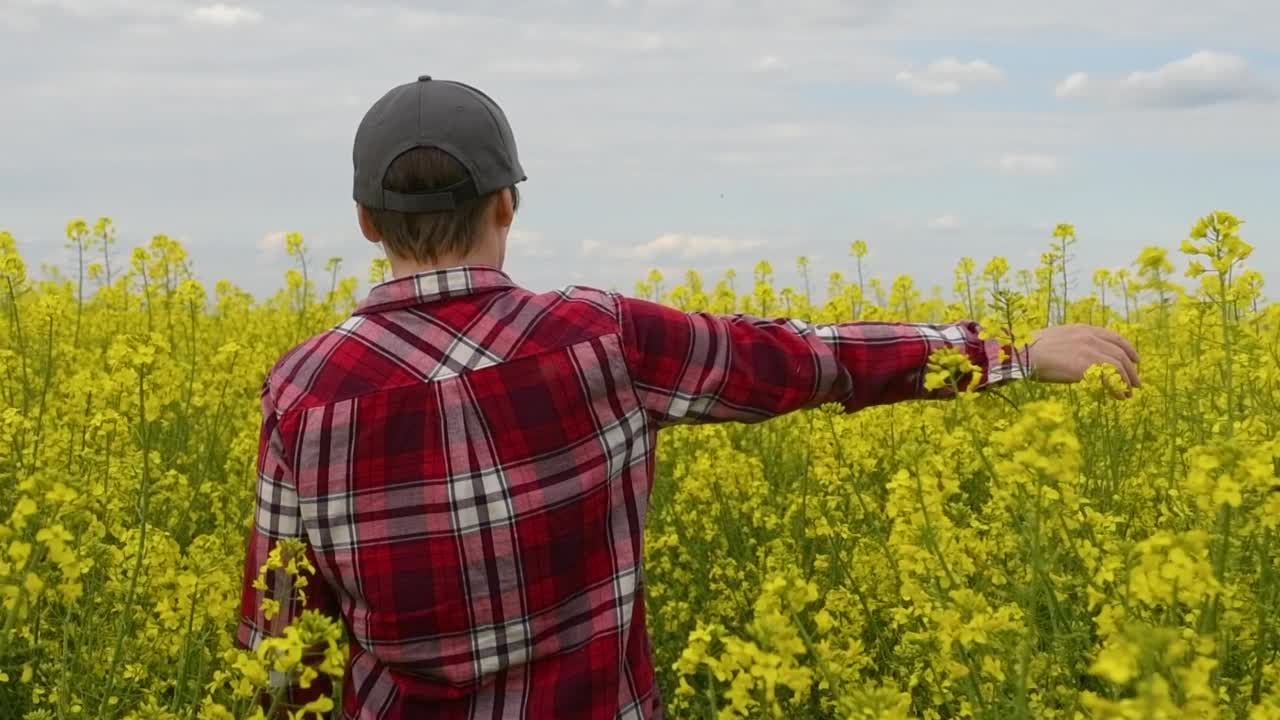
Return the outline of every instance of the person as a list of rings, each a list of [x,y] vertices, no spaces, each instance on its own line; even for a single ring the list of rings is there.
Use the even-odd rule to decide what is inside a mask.
[[[364,237],[383,246],[394,278],[376,285],[345,322],[290,349],[271,369],[263,385],[256,514],[247,548],[239,643],[253,649],[308,609],[341,618],[351,643],[340,710],[352,718],[658,718],[664,713],[652,659],[644,590],[644,529],[659,429],[675,423],[753,422],[834,402],[849,412],[887,403],[947,396],[947,390],[925,391],[923,377],[930,352],[947,346],[964,352],[980,370],[975,391],[1019,379],[1076,383],[1093,363],[1112,364],[1130,385],[1138,384],[1137,355],[1126,339],[1103,328],[1075,325],[1048,328],[1001,359],[997,341],[980,339],[976,321],[936,325],[880,322],[813,324],[794,319],[689,312],[581,285],[539,294],[523,288],[502,270],[524,174],[507,117],[492,98],[465,83],[423,77],[391,89],[369,109],[354,138],[355,211]],[[302,538],[318,575],[298,602],[279,577],[253,583],[272,546],[287,538]],[[308,689],[288,687],[288,702],[295,706],[331,689],[320,679]],[[262,609],[264,599],[280,605],[268,620]]]

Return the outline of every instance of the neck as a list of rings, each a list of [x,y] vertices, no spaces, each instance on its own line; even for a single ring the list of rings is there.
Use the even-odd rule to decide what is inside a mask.
[[[418,273],[435,271],[462,266],[484,266],[502,269],[502,258],[494,249],[487,247],[482,247],[465,254],[442,255],[430,262],[424,262],[410,258],[405,258],[388,254],[392,276],[397,279],[410,276]]]

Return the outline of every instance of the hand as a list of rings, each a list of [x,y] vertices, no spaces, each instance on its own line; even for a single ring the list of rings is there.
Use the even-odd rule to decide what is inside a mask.
[[[1110,364],[1116,369],[1120,377],[1131,388],[1141,384],[1137,369],[1139,358],[1133,346],[1120,335],[1104,328],[1080,324],[1049,327],[1036,333],[1035,338],[1028,346],[1028,359],[1033,380],[1052,383],[1074,383],[1082,380],[1087,369],[1095,364]]]

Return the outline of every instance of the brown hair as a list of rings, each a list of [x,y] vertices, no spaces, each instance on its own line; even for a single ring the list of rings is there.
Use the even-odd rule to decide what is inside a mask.
[[[371,223],[381,237],[385,249],[392,255],[421,262],[434,262],[443,255],[468,253],[477,242],[476,231],[484,214],[497,193],[493,192],[467,201],[450,211],[426,213],[404,213],[390,210],[364,208]],[[419,193],[442,189],[466,178],[466,169],[446,152],[433,148],[414,148],[398,156],[389,166],[384,181],[386,189],[402,193]],[[512,185],[511,190],[515,209],[519,206],[519,191]]]

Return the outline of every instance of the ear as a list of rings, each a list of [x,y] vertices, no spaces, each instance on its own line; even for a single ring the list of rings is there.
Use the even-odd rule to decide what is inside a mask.
[[[514,203],[514,199],[512,192],[509,188],[504,188],[495,195],[493,206],[494,220],[498,227],[507,228],[513,224],[515,212]]]
[[[366,209],[358,203],[356,203],[356,210],[359,225],[362,233],[369,242],[377,244],[382,241],[380,234],[374,225]]]

